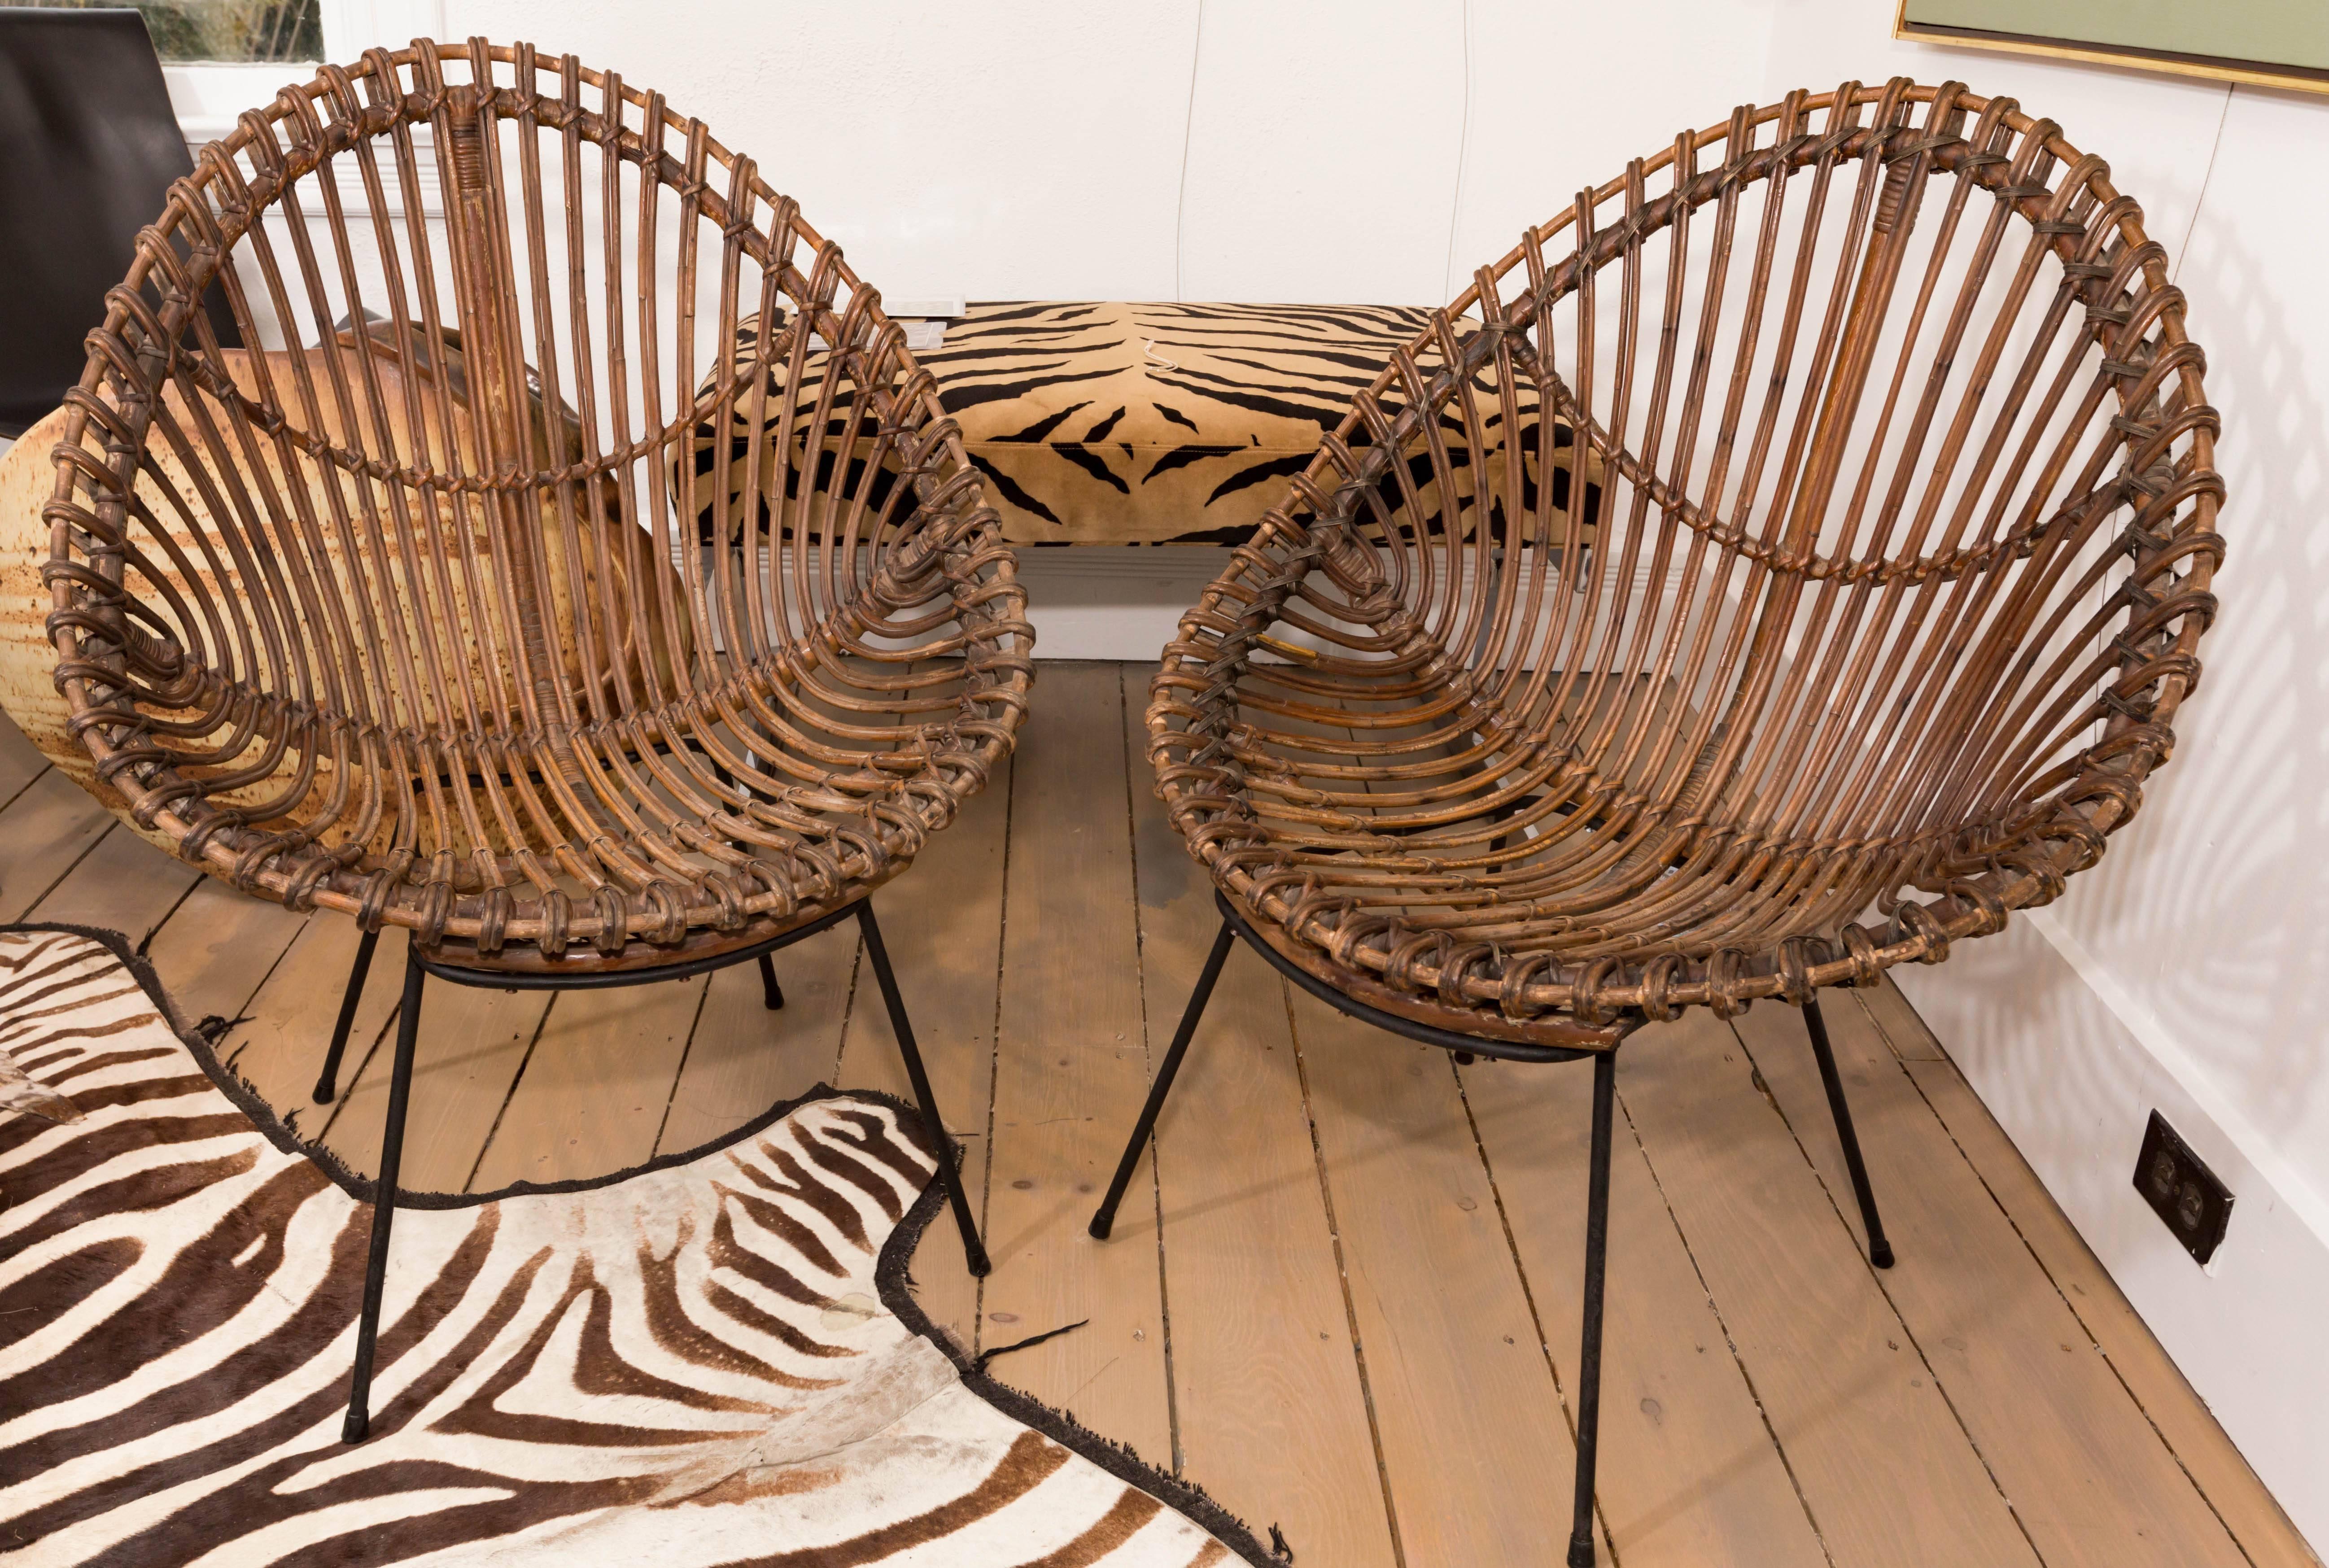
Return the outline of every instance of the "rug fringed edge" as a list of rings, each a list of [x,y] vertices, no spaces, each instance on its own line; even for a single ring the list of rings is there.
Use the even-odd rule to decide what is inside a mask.
[[[353,1198],[368,1205],[376,1200],[377,1181],[348,1167],[332,1149],[301,1137],[217,1051],[172,999],[150,961],[118,931],[66,922],[26,921],[0,925],[0,934],[53,932],[89,940],[105,948],[130,972],[177,1039],[190,1051],[198,1067],[279,1151],[307,1158]],[[778,1103],[743,1125],[704,1144],[657,1157],[639,1165],[595,1177],[546,1184],[520,1182],[483,1193],[433,1193],[399,1187],[394,1206],[402,1209],[457,1209],[522,1196],[565,1195],[591,1190],[690,1163],[757,1135],[806,1104],[827,1100],[877,1102],[905,1117],[918,1128],[920,1120],[905,1102],[876,1091],[843,1090],[821,1082],[799,1096]]]
[[[1072,1415],[996,1380],[927,1316],[915,1295],[910,1261],[926,1227],[945,1205],[944,1187],[934,1176],[918,1200],[895,1227],[877,1262],[876,1285],[882,1304],[910,1329],[942,1351],[971,1393],[1005,1415],[1080,1455],[1108,1473],[1159,1499],[1204,1529],[1254,1568],[1284,1568],[1289,1559],[1273,1554],[1245,1523],[1194,1483],[1150,1465],[1131,1446],[1089,1430]],[[921,1119],[912,1107],[886,1095],[852,1091],[884,1100],[918,1129]],[[947,1134],[942,1155],[962,1164],[963,1145]]]

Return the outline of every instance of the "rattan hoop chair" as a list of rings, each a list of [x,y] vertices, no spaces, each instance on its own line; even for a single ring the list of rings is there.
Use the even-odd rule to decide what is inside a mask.
[[[1899,80],[1741,110],[1589,191],[1493,266],[1389,364],[1165,648],[1147,717],[1160,795],[1216,885],[1223,924],[1092,1232],[1104,1237],[1234,937],[1343,1011],[1458,1053],[1595,1065],[1572,1564],[1589,1564],[1615,1052],[1635,1029],[1702,1005],[1726,1017],[1766,997],[1803,1007],[1877,1265],[1891,1262],[1815,997],[2003,927],[2011,911],[2051,901],[2133,813],[2199,669],[2194,648],[2214,609],[2217,423],[2163,253],[2103,165],[2011,102]],[[1589,447],[1598,484],[1538,487],[1516,454],[1474,463],[1492,418],[1516,419],[1520,389]]]
[[[411,933],[377,1191],[394,1194],[425,978],[502,987],[637,984],[759,959],[771,1008],[782,1003],[768,953],[845,918],[857,920],[929,1133],[947,1141],[870,902],[1009,754],[1029,690],[1031,638],[1012,560],[954,430],[876,296],[745,157],[613,73],[476,40],[371,52],[252,111],[176,187],[110,304],[56,435],[50,562],[54,679],[86,777],[137,828],[246,892],[354,918],[366,933],[316,1096],[329,1100],[376,933],[392,924]],[[756,433],[727,495],[779,523],[711,549],[675,523],[669,476],[700,423],[731,424],[740,399],[783,455],[764,466]],[[363,1437],[393,1203],[377,1203],[346,1434]],[[245,342],[280,352],[224,351],[194,303],[216,277]],[[975,1273],[987,1263],[951,1161],[941,1172]],[[753,364],[789,372],[733,374],[745,316]]]

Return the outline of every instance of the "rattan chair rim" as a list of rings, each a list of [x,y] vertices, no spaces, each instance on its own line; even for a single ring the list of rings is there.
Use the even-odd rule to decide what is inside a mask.
[[[1365,1002],[1442,1027],[1503,1038],[1608,1047],[1638,1025],[1703,1005],[1726,1016],[1760,997],[1804,1001],[1821,985],[1867,985],[1897,963],[1941,961],[1954,941],[2002,930],[2010,911],[2049,902],[2134,812],[2144,779],[2172,751],[2171,720],[2198,676],[2197,643],[2214,609],[2217,422],[2164,256],[2101,163],[2010,99],[1900,80],[1741,109],[1594,187],[1486,268],[1389,364],[1183,622],[1154,683],[1147,719],[1159,793],[1193,853],[1281,953]],[[2134,526],[2136,583],[2171,582],[2167,601],[2136,607],[2123,647],[2148,642],[2125,688],[2107,692],[2105,733],[2025,820],[1964,823],[1890,839],[1765,836],[1683,814],[1665,832],[1692,855],[1759,865],[1789,893],[1872,855],[1934,869],[1918,880],[1929,902],[1878,889],[1889,922],[1872,929],[1850,921],[1777,941],[1649,942],[1581,962],[1551,959],[1531,937],[1531,911],[1500,906],[1485,871],[1442,857],[1390,853],[1357,822],[1339,839],[1332,796],[1266,770],[1276,765],[1242,740],[1240,709],[1286,715],[1287,704],[1239,694],[1263,653],[1275,689],[1311,693],[1317,723],[1351,659],[1295,644],[1270,630],[1314,570],[1358,569],[1337,557],[1419,442],[1438,464],[1447,402],[1487,367],[1512,366],[1530,328],[1590,273],[1692,212],[1771,174],[1858,157],[1922,181],[1939,169],[1999,196],[2050,242],[2099,314],[2124,307],[2114,342],[2156,331],[2162,350],[2145,364],[2107,363],[2143,510]],[[1651,465],[1587,417],[1568,385],[1548,371],[1542,386],[1608,466],[1700,538],[1783,575],[1872,586],[1956,582],[2016,556],[2059,522],[2057,513],[1975,547],[1901,561],[1836,559],[1762,540],[1672,490]],[[1546,739],[1511,732],[1457,657],[1411,628],[1402,666],[1443,691],[1447,729],[1520,751]],[[1355,855],[1365,869],[1335,867],[1334,886],[1399,891],[1401,909],[1496,910],[1504,936],[1478,939],[1427,920],[1370,915],[1321,886],[1319,854]],[[1302,776],[1395,780],[1357,739],[1330,748],[1356,760],[1339,773],[1306,760]],[[1311,824],[1298,854],[1253,815],[1263,799],[1274,817]],[[2173,416],[2143,426],[2132,417],[2166,386],[2179,401]],[[2142,487],[2176,440],[2189,448],[2173,479]],[[1332,719],[1357,736],[1394,721],[1344,709]],[[1676,190],[1645,200],[1646,176],[1680,167]],[[2055,187],[2028,175],[2041,156],[2066,170]],[[2170,534],[2148,530],[2187,503],[2193,516]],[[1639,806],[1611,791],[1597,808],[1613,817]],[[1695,155],[1720,143],[1726,160],[1700,170]],[[1619,219],[1594,228],[1596,208],[1623,202]],[[1274,732],[1272,742],[1301,752],[1320,744]],[[1548,260],[1563,231],[1591,239]],[[1994,150],[2004,131],[2020,139],[2012,157]],[[1410,827],[1436,821],[1419,804]],[[1463,821],[1460,803],[1436,820]]]
[[[450,962],[515,968],[647,966],[747,945],[858,901],[899,872],[1010,754],[1032,676],[1023,590],[956,427],[873,290],[758,170],[663,99],[573,59],[475,40],[368,51],[357,67],[329,66],[243,116],[175,187],[92,337],[90,364],[69,401],[51,504],[51,631],[72,731],[125,815],[207,871],[252,893],[408,930]],[[833,374],[810,407],[787,399],[782,423],[854,420],[851,437],[887,451],[916,505],[894,521],[836,489],[825,502],[824,591],[854,596],[816,620],[655,703],[558,694],[578,723],[535,717],[517,681],[506,724],[397,725],[337,712],[213,671],[210,685],[164,642],[167,619],[122,590],[124,564],[156,572],[124,538],[165,386],[177,376],[315,464],[383,486],[493,506],[554,494],[566,508],[599,505],[590,486],[689,439],[706,418],[749,400],[729,342],[711,385],[676,388],[677,418],[647,418],[645,434],[604,444],[585,420],[581,460],[453,464],[410,462],[383,461],[243,391],[220,369],[196,302],[215,283],[240,295],[226,260],[278,208],[320,189],[325,241],[347,260],[347,225],[327,165],[359,150],[375,210],[390,211],[371,146],[430,128],[444,177],[534,226],[528,254],[542,266],[540,161],[506,170],[498,144],[472,175],[477,125],[514,123],[635,168],[649,191],[669,191],[728,250],[768,270],[789,307],[762,326],[759,362],[798,354],[814,333],[862,387],[862,410],[837,414]],[[350,774],[378,798],[382,767],[404,771],[403,802],[440,789],[561,799],[551,756],[574,757],[599,800],[568,817],[639,822],[639,809],[668,824],[620,845],[583,835],[540,852],[596,882],[585,899],[524,882],[457,890],[448,849],[418,855],[403,830],[387,858],[330,848],[297,814],[254,817],[209,800],[212,780],[188,774],[162,739],[232,732],[238,754],[268,730],[308,724],[302,800],[327,760],[344,797]],[[741,760],[708,750],[720,725],[761,725],[799,751],[756,760],[777,782],[738,785]],[[491,402],[495,367],[520,361],[514,299],[486,318],[512,325],[457,349],[483,356],[476,395]],[[876,673],[956,661],[961,689],[951,698],[910,675],[834,680],[844,653]],[[684,636],[702,638],[703,586],[631,602],[685,619]],[[829,741],[799,732],[797,691],[832,710]],[[206,704],[209,720],[156,717],[156,694]],[[279,642],[270,619],[263,654],[271,665],[326,656]],[[865,636],[940,632],[929,647],[873,646]],[[545,372],[546,390],[561,372],[589,396],[591,371],[575,360]],[[679,309],[683,343],[695,307],[691,248]],[[409,143],[397,143],[397,191],[414,202]],[[467,771],[402,760],[434,754],[469,758]],[[561,546],[530,524],[543,569]],[[681,815],[647,799],[651,789],[679,797]],[[311,372],[297,363],[291,374],[312,404]],[[537,427],[500,439],[514,457]],[[903,720],[871,745],[879,714]],[[487,441],[483,404],[465,416]]]

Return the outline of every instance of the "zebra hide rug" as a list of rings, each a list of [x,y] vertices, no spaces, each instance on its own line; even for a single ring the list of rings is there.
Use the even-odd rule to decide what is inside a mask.
[[[935,1143],[909,1110],[882,1097],[820,1090],[713,1146],[606,1180],[463,1198],[405,1195],[391,1248],[369,1441],[340,1443],[370,1221],[369,1185],[310,1156],[193,1034],[179,1032],[147,971],[108,934],[24,926],[0,930],[0,1564],[252,1565],[395,1563],[795,1568],[1267,1564],[1275,1560],[1209,1500],[962,1364],[911,1300],[905,1262],[938,1202]]]

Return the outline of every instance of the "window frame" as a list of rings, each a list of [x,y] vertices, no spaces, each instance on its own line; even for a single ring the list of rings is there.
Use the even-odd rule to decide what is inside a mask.
[[[162,62],[174,109],[191,154],[198,155],[203,146],[230,133],[241,111],[269,101],[287,83],[307,79],[320,61]],[[417,36],[443,37],[447,0],[320,0],[325,53],[329,60],[350,63],[374,44],[399,48]]]

